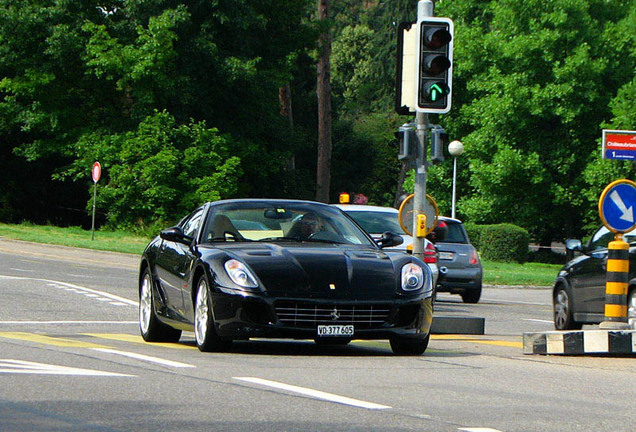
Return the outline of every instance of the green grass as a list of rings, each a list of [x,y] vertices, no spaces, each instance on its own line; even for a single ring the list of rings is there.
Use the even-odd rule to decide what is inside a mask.
[[[17,225],[9,224],[0,224],[0,237],[4,237],[12,239],[41,243],[62,245],[66,246],[99,250],[136,254],[140,254],[148,243],[150,238],[138,236],[124,232],[98,231],[94,232],[94,240],[91,239],[91,231],[76,227],[63,228],[51,226],[38,226],[26,223]]]
[[[552,286],[560,269],[562,265],[536,263],[515,264],[517,263],[504,263],[488,261],[482,263],[484,270],[483,283],[489,285],[511,285],[534,286]]]
[[[0,237],[41,243],[56,244],[74,247],[137,254],[141,253],[148,242],[149,238],[138,236],[123,232],[96,231],[92,241],[90,230],[84,230],[78,227],[62,228],[51,226],[38,226],[26,223],[17,225],[0,224]],[[484,272],[483,283],[489,285],[552,286],[561,265],[533,263],[518,264],[483,261]]]

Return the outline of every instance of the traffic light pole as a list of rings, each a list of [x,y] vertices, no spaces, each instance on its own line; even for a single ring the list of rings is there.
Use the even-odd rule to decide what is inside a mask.
[[[416,166],[413,205],[414,205],[413,218],[413,256],[422,260],[424,259],[424,238],[417,237],[418,215],[425,214],[426,196],[427,168],[427,150],[426,145],[428,137],[427,134],[430,127],[427,113],[416,112],[416,132],[418,139],[418,147],[416,157]],[[418,3],[418,20],[433,16],[434,8],[434,3],[429,0],[420,0]]]
[[[414,192],[413,203],[414,207],[413,216],[413,255],[417,258],[424,260],[424,238],[417,237],[418,215],[425,214],[427,173],[427,135],[429,127],[428,114],[418,112],[416,115],[416,134],[418,138]]]

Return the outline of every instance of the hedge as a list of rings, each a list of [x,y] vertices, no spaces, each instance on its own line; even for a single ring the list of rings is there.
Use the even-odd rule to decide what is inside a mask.
[[[465,226],[471,242],[479,252],[482,259],[501,262],[512,262],[523,263],[527,262],[530,237],[528,231],[518,226],[511,224],[479,225],[468,223]]]

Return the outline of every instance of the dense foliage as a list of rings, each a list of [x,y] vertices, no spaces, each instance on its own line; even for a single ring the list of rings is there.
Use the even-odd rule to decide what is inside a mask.
[[[309,54],[314,45],[315,32],[307,20],[309,1],[269,0],[240,0],[183,2],[166,0],[133,0],[104,2],[87,0],[19,1],[0,1],[0,118],[2,189],[0,200],[4,204],[1,216],[4,220],[36,219],[47,213],[52,220],[64,208],[84,209],[90,196],[90,165],[100,159],[105,172],[98,205],[113,226],[150,223],[159,218],[174,220],[193,206],[206,200],[249,195],[312,195],[311,188],[299,173],[313,170],[311,162],[297,157],[295,173],[287,170],[288,162],[296,153],[305,154],[314,134],[302,104],[298,104],[296,125],[292,131],[289,121],[280,114],[279,89],[287,83],[296,83],[300,94],[304,93],[303,82],[309,74]],[[50,191],[27,203],[20,195],[34,186]],[[23,170],[33,170],[35,175],[22,175]]]
[[[315,2],[307,0],[109,0],[0,0],[0,220],[84,224],[92,195],[90,168],[95,159],[101,161],[105,172],[99,184],[98,209],[111,226],[149,225],[159,220],[175,220],[189,208],[206,200],[248,196],[314,197],[316,161],[316,41],[325,24],[315,22]],[[435,15],[451,17],[455,23],[454,106],[448,115],[430,117],[463,143],[466,151],[458,160],[458,217],[480,224],[512,223],[527,229],[532,239],[543,243],[581,234],[584,229],[599,224],[596,203],[603,187],[618,177],[634,178],[636,170],[630,162],[604,161],[600,158],[601,129],[636,130],[636,0],[439,0]],[[373,204],[393,205],[401,172],[394,135],[397,126],[412,119],[393,113],[397,24],[416,20],[416,0],[332,0],[332,30],[333,141],[331,201],[342,191],[365,194]],[[428,193],[435,197],[443,214],[450,213],[452,159],[428,170]],[[291,88],[291,98],[280,103],[284,87]]]
[[[525,263],[528,259],[529,242],[530,238],[527,230],[512,224],[501,224],[479,225],[470,223],[465,226],[471,242],[479,251],[480,257],[485,260],[500,262],[510,262]]]

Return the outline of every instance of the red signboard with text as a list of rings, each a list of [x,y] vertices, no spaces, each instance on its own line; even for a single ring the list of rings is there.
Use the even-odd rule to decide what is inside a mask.
[[[636,160],[636,131],[603,130],[603,144],[602,157],[606,159]]]

